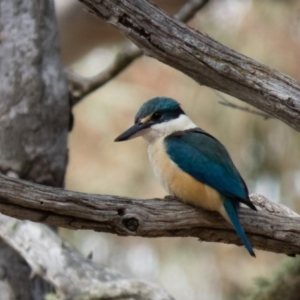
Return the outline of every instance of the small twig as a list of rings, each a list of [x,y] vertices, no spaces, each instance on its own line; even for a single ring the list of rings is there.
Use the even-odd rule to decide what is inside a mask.
[[[98,74],[90,78],[86,78],[79,75],[69,70],[66,70],[67,77],[69,82],[70,89],[73,97],[72,104],[74,105],[87,95],[103,85],[116,76],[121,72],[134,61],[134,60],[143,55],[143,52],[132,43],[129,47],[127,47],[117,55],[112,63],[104,70]],[[191,0],[186,3],[175,15],[174,13],[174,17],[182,21],[182,22],[186,22],[194,17],[195,14],[207,4],[210,0]]]
[[[260,116],[264,118],[264,120],[268,120],[272,118],[274,118],[268,114],[255,110],[252,109],[248,107],[244,106],[240,106],[233,103],[227,99],[219,93],[215,91],[215,94],[223,101],[219,101],[219,104],[236,109],[252,114]]]
[[[138,57],[142,56],[143,52],[133,44],[131,44],[118,54],[117,55],[112,63],[104,70],[98,74],[90,78],[86,78],[75,73],[67,69],[66,72],[68,79],[71,92],[73,97],[72,101],[72,105],[76,104],[84,97],[98,88],[102,86],[121,72],[134,61]]]
[[[182,6],[178,12],[173,15],[173,17],[183,22],[186,22],[192,19],[198,11],[202,9],[209,1],[210,0],[190,0]]]

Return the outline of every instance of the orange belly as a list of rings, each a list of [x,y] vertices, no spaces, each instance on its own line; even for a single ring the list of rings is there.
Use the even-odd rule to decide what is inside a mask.
[[[183,200],[183,201],[202,208],[219,212],[223,211],[223,202],[218,192],[209,186],[202,183],[180,169],[169,157],[164,149],[163,138],[162,138],[149,145],[148,153],[154,172],[166,190],[171,194]]]

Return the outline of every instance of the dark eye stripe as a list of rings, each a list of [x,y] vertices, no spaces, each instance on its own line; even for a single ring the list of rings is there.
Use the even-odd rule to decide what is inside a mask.
[[[176,110],[171,110],[162,112],[162,117],[157,120],[157,123],[168,122],[166,121],[172,120],[178,118],[181,114],[185,114],[184,113],[180,108]]]
[[[151,119],[154,120],[158,120],[163,116],[163,112],[158,111],[153,114]]]
[[[179,107],[178,109],[174,110],[159,110],[153,113],[151,117],[149,116],[143,116],[135,119],[135,123],[140,123],[142,120],[149,119],[145,122],[147,123],[152,121],[152,123],[160,123],[168,121],[174,119],[178,118],[181,114],[185,114],[183,110]]]

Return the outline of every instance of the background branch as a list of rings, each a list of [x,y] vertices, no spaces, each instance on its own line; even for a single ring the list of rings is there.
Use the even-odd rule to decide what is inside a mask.
[[[174,298],[169,296],[166,292],[152,284],[137,280],[127,278],[126,276],[102,266],[84,257],[68,244],[62,241],[60,237],[46,226],[42,224],[26,221],[22,222],[0,214],[0,235],[8,244],[21,254],[30,266],[34,275],[38,275],[52,284],[55,288],[57,293],[61,295],[66,299],[75,300],[109,299],[156,300],[171,300]]]
[[[239,239],[231,227],[219,214],[195,208],[180,202],[175,199],[152,199],[142,200],[106,195],[96,195],[73,192],[39,185],[0,175],[0,211],[5,214],[20,219],[26,219],[37,222],[41,222],[71,229],[92,229],[96,231],[107,232],[125,236],[160,237],[164,236],[175,237],[196,237],[203,241],[231,243],[240,245]],[[278,205],[276,209],[267,209],[277,214],[264,211],[255,212],[248,209],[241,209],[240,213],[241,221],[254,247],[258,249],[291,255],[300,254],[300,243],[299,239],[300,229],[299,217],[288,209],[280,209]],[[258,204],[266,201],[263,197],[256,196],[250,197],[256,204],[256,198],[259,198]],[[271,202],[265,207],[272,206]]]
[[[217,96],[222,100],[218,102],[220,103],[219,104],[235,109],[236,109],[252,114],[263,117],[266,120],[273,118],[268,114],[264,113],[260,111],[254,110],[248,107],[244,106],[240,106],[233,103],[221,95],[220,93],[216,92],[215,92]]]
[[[300,131],[300,84],[293,79],[269,67],[259,63],[220,44],[205,34],[195,30],[167,15],[151,3],[145,0],[130,1],[126,0],[104,0],[100,2],[95,0],[78,0],[90,8],[98,16],[115,26],[124,34],[143,50],[145,54],[154,58],[188,75],[199,83],[231,95],[250,104],[283,121],[296,130]]]
[[[103,85],[123,71],[127,67],[137,58],[143,55],[143,51],[138,48],[133,44],[131,44],[118,54],[116,56],[113,62],[104,70],[98,74],[90,78],[86,78],[75,73],[67,69],[66,72],[68,78],[69,86],[73,96],[72,103],[74,105],[80,101],[84,97],[95,90]],[[186,22],[194,17],[195,14],[207,4],[210,0],[189,0],[175,15],[174,13],[174,18],[181,20],[182,22]]]
[[[72,105],[76,104],[83,98],[105,84],[119,74],[137,58],[143,55],[143,52],[133,44],[131,44],[122,51],[116,55],[113,62],[104,70],[98,74],[90,78],[86,78],[68,69],[67,68],[66,73],[68,80],[69,84],[69,88],[72,94]]]

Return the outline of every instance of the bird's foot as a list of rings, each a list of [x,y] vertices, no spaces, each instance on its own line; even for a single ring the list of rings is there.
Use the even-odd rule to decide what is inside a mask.
[[[167,195],[163,198],[166,200],[172,200],[177,199],[173,196],[171,195]]]

